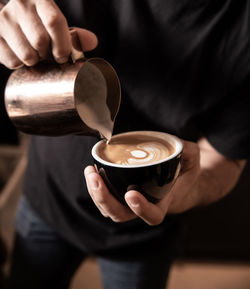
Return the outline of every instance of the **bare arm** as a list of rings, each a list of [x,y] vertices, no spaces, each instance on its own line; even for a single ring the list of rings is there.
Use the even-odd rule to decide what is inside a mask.
[[[189,189],[184,191],[183,187],[188,187],[186,177],[183,176],[183,180],[180,179],[174,188],[173,194],[177,195],[175,196],[169,208],[169,213],[176,213],[185,211],[193,207],[207,205],[216,201],[222,198],[230,192],[236,184],[246,163],[246,160],[229,160],[214,149],[208,141],[204,138],[198,141],[197,148],[200,152],[199,163],[200,169],[195,181]],[[192,163],[188,160],[184,160],[184,174],[188,173],[192,174]],[[183,193],[184,202],[178,196],[178,191]],[[188,150],[195,150],[195,147],[185,148]],[[185,162],[189,162],[186,167]]]
[[[124,222],[139,217],[150,225],[157,225],[161,223],[165,217],[167,213],[180,213],[198,206],[207,205],[220,199],[228,193],[235,186],[240,175],[247,161],[243,160],[236,161],[227,159],[213,148],[204,137],[197,143],[184,141],[183,162],[182,174],[178,178],[170,193],[156,205],[149,202],[137,191],[130,191],[125,194],[125,199],[129,207],[128,208],[120,204],[108,191],[102,180],[93,167],[87,167],[85,173],[88,189],[91,196],[96,205],[104,216],[109,217],[116,222]]]

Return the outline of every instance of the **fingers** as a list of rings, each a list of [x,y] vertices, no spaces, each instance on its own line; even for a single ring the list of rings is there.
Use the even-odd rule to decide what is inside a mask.
[[[111,195],[104,183],[102,179],[93,166],[88,166],[84,172],[86,180],[88,190],[94,202],[102,214],[106,217],[110,217],[113,221],[118,222],[123,222],[131,220],[139,217],[143,220],[150,225],[159,225],[164,219],[169,205],[171,201],[171,195],[169,195],[162,201],[158,204],[154,204],[146,200],[139,192],[135,191],[130,191],[125,194],[125,199],[129,207],[123,205]]]
[[[196,143],[188,141],[184,141],[183,139],[183,144],[184,144],[183,148],[182,161],[181,175],[185,173],[198,167],[199,167],[200,163],[200,151],[199,147]]]
[[[30,66],[34,65],[39,61],[40,57],[38,52],[32,44],[28,39],[30,35],[34,35],[38,32],[36,31],[31,32],[31,31],[36,22],[29,19],[29,15],[31,15],[31,10],[32,5],[30,3],[33,1],[21,1],[18,0],[14,1],[9,1],[0,12],[0,35],[1,39],[0,52],[1,63],[12,69],[17,67],[21,65],[20,63]],[[29,26],[30,32],[28,33],[25,34],[21,26],[25,23],[24,28]]]
[[[136,217],[132,211],[128,208],[121,204],[114,196],[110,194],[102,179],[93,166],[88,166],[84,172],[86,180],[88,190],[94,202],[102,214],[106,217],[110,217],[113,221],[118,222],[123,222],[131,220]]]
[[[66,19],[60,10],[53,1],[41,0],[37,2],[36,10],[45,28],[49,35],[51,40],[52,52],[54,58],[58,63],[62,63],[67,62],[71,51],[71,44],[70,39],[69,28]]]
[[[103,216],[108,217],[107,213],[103,210],[102,206],[96,200],[94,196],[94,191],[99,187],[99,183],[92,179],[93,177],[91,175],[92,173],[96,173],[95,167],[89,166],[84,170],[84,173],[88,190],[91,197],[97,207],[102,214]]]
[[[0,12],[0,60],[2,64],[12,69],[24,64],[28,66],[32,66],[42,59],[48,58],[51,54],[58,63],[66,63],[71,53],[71,42],[68,24],[66,19],[53,0],[32,0],[28,1],[18,0],[13,1],[9,1]],[[84,29],[77,28],[80,42],[84,51],[88,51],[94,49],[97,44],[97,37],[91,32]]]
[[[200,177],[201,172],[200,163],[200,150],[197,144],[192,142],[187,141],[183,141],[184,145],[183,154],[182,167],[181,172],[174,185],[171,191],[173,196],[173,198],[168,210],[169,213],[182,213],[198,205],[200,205],[199,201],[203,196],[200,192],[201,187],[198,181]]]
[[[19,67],[23,66],[23,63],[19,59],[13,52],[3,38],[0,38],[0,63],[1,63],[10,69],[16,69]]]
[[[135,214],[142,219],[148,224],[153,226],[158,225],[163,221],[166,214],[166,206],[162,207],[159,205],[154,204],[146,200],[146,198],[136,191],[128,191],[125,195],[125,199],[128,205]]]
[[[35,65],[39,60],[39,56],[37,52],[35,50],[30,44],[27,39],[18,25],[13,25],[7,28],[10,28],[4,31],[1,31],[4,39],[8,46],[20,61],[24,63],[25,65],[30,66]]]
[[[20,28],[26,37],[29,42],[29,43],[37,52],[40,58],[40,59],[44,59],[48,57],[50,54],[50,37],[41,20],[37,13],[35,5],[30,8],[30,13],[25,13],[24,8],[25,10],[25,6],[24,5],[20,7],[21,13],[18,14]],[[32,25],[29,24],[32,23]]]

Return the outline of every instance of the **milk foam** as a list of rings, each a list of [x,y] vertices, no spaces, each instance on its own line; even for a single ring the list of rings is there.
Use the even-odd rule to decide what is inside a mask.
[[[104,142],[99,148],[99,156],[106,161],[116,164],[123,165],[133,166],[152,163],[160,161],[170,156],[174,152],[174,148],[168,142],[158,138],[151,136],[147,136],[141,135],[131,136],[127,135],[125,136],[120,136],[110,140],[112,141],[108,144]]]

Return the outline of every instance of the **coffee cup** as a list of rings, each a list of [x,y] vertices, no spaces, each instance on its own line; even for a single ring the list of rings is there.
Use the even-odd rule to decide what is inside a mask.
[[[102,140],[95,144],[92,150],[92,154],[96,169],[103,179],[110,192],[122,203],[125,203],[124,196],[128,190],[135,189],[144,195],[150,202],[157,203],[170,191],[178,176],[181,168],[181,163],[183,146],[181,140],[177,137],[168,133],[153,131],[133,131],[114,135],[108,144],[106,140]]]

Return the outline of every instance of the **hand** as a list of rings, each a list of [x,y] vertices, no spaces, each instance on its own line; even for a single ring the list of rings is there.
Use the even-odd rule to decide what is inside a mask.
[[[169,210],[172,213],[177,213],[188,209],[199,203],[199,197],[191,193],[200,173],[200,151],[198,145],[195,143],[183,141],[184,145],[183,156],[183,164],[181,173],[172,189],[159,203],[155,204],[147,201],[143,195],[136,191],[128,191],[125,195],[125,199],[128,207],[124,206],[111,195],[104,183],[102,179],[96,171],[94,167],[88,166],[85,170],[85,174],[88,190],[94,202],[100,211],[105,217],[109,217],[116,222],[125,222],[139,217],[150,225],[157,225],[161,223]]]
[[[3,8],[0,12],[0,63],[11,69],[15,69],[23,65],[32,66],[36,64],[39,60],[48,58],[51,54],[58,63],[66,63],[71,52],[71,43],[68,24],[64,16],[53,0],[10,0]],[[83,50],[86,51],[94,49],[97,45],[97,37],[91,32],[84,29],[76,28]]]
[[[149,202],[137,191],[130,191],[125,194],[125,199],[128,207],[124,206],[113,197],[107,189],[102,179],[95,170],[95,168],[90,166],[85,169],[85,175],[89,192],[96,205],[104,216],[109,217],[116,222],[124,222],[139,217],[150,225],[158,225],[163,221],[167,213],[180,213],[197,206],[207,205],[216,201],[222,198],[231,191],[236,184],[246,164],[246,160],[231,160],[227,158],[220,153],[203,137],[196,143],[183,141],[184,148],[183,151],[183,161],[181,173],[170,192],[157,204],[153,204]]]

